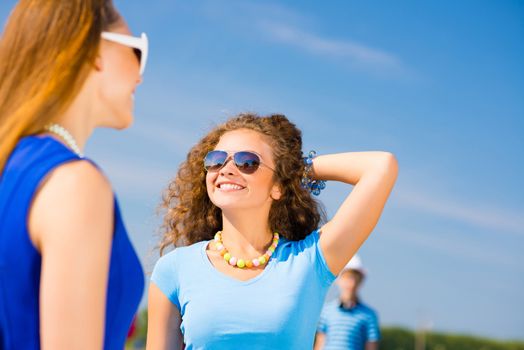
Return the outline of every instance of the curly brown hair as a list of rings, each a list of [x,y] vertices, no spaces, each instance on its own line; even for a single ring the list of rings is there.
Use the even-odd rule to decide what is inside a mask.
[[[281,187],[282,195],[280,199],[272,202],[268,220],[270,229],[274,232],[278,232],[288,240],[301,240],[316,228],[325,217],[323,209],[307,190],[303,189],[300,183],[304,168],[301,131],[282,114],[273,114],[261,117],[253,113],[242,113],[217,126],[191,148],[186,159],[181,165],[176,177],[169,185],[163,196],[162,209],[164,213],[164,220],[160,230],[163,237],[159,246],[161,255],[166,247],[171,246],[177,247],[212,239],[216,232],[222,229],[222,219],[221,210],[212,203],[208,196],[206,186],[206,173],[203,166],[203,160],[206,154],[213,149],[226,132],[241,129],[250,129],[266,135],[272,150],[275,163],[275,172],[274,179]]]

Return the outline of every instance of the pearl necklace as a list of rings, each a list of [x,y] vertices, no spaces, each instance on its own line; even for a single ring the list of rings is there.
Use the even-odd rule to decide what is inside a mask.
[[[231,266],[241,268],[241,269],[262,266],[267,263],[277,247],[279,242],[279,234],[275,232],[273,235],[273,240],[271,245],[266,252],[266,253],[259,257],[254,259],[240,259],[235,257],[230,254],[228,250],[224,246],[222,240],[222,235],[221,230],[215,234],[214,240],[215,242],[215,249],[219,251],[224,260],[230,264]]]
[[[75,139],[67,129],[60,125],[56,123],[46,125],[44,129],[60,137],[69,147],[76,154],[83,159],[84,156],[79,147]]]

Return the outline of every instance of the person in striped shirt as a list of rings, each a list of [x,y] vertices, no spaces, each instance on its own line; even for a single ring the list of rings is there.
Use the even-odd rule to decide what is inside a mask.
[[[337,280],[337,284],[340,290],[340,297],[334,301],[326,303],[323,309],[317,331],[315,342],[314,350],[337,350],[341,349],[348,350],[374,350],[378,349],[378,342],[380,338],[380,333],[377,314],[373,309],[361,302],[358,296],[358,291],[366,275],[366,272],[359,257],[355,255],[340,273]]]

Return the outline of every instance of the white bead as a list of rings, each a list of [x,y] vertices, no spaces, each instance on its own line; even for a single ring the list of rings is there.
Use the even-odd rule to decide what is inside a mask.
[[[44,129],[55,134],[61,138],[72,150],[75,153],[80,157],[83,158],[84,156],[80,150],[76,141],[73,136],[69,133],[69,131],[60,125],[55,123],[46,126]]]

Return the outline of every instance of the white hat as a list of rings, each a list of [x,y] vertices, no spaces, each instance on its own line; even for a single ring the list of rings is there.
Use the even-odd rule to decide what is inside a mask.
[[[358,255],[354,255],[352,259],[346,264],[342,271],[349,270],[355,270],[359,272],[363,275],[365,276],[367,272],[367,271],[364,267],[360,258]]]

